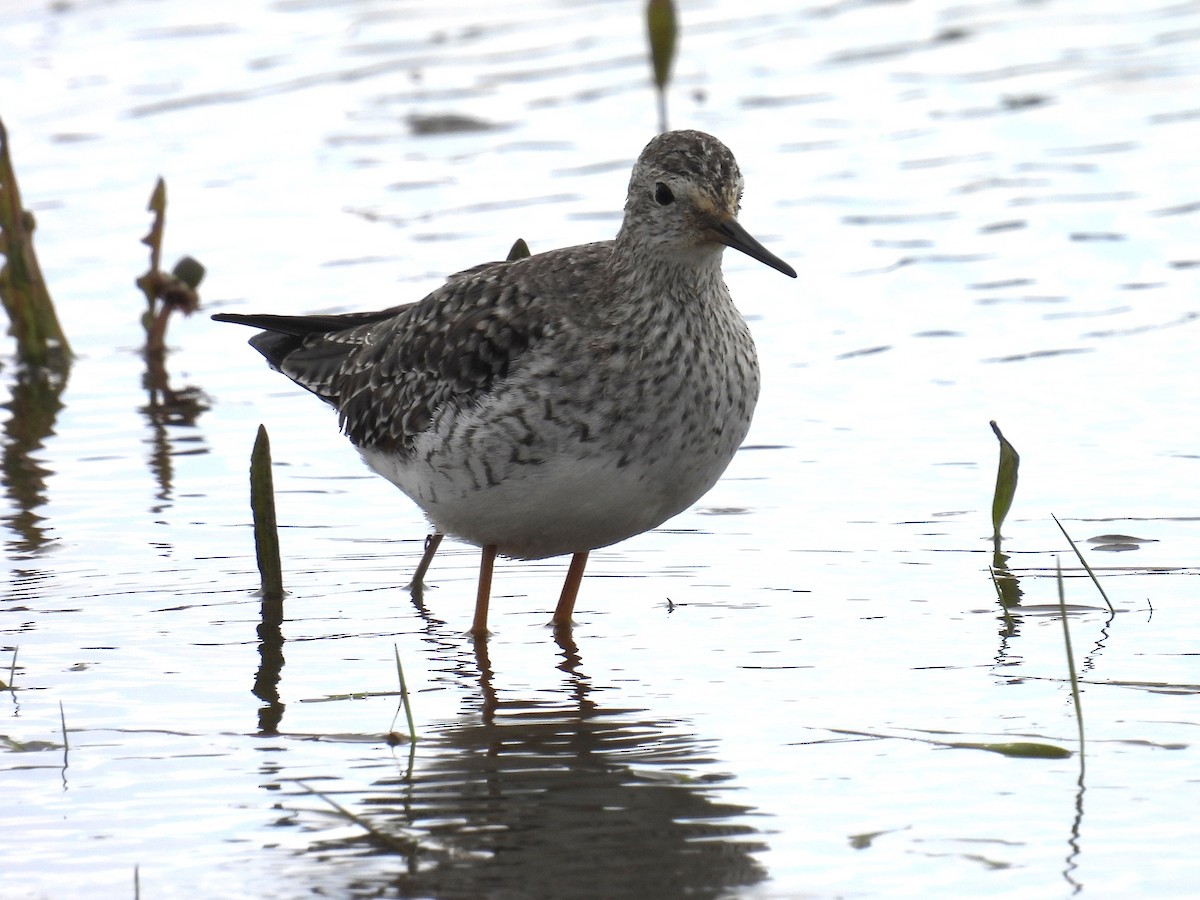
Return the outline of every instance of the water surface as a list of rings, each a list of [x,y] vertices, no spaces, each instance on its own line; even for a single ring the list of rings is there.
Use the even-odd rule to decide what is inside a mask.
[[[5,356],[0,677],[5,681],[3,897],[132,896],[136,867],[144,896],[953,896],[1188,895],[1200,875],[1188,823],[1197,807],[1195,661],[1200,379],[1196,367],[1200,10],[1193,4],[1054,3],[870,4],[684,3],[671,124],[713,131],[737,153],[747,181],[742,223],[801,272],[796,283],[731,253],[726,276],[761,350],[765,389],[748,443],[710,495],[662,528],[593,555],[570,643],[545,628],[567,561],[499,564],[487,649],[467,638],[478,552],[446,542],[420,605],[404,589],[427,530],[417,510],[359,463],[324,406],[263,366],[240,332],[199,316],[172,324],[164,382],[150,379],[139,346],[146,201],[158,174],[168,180],[167,260],[189,253],[208,265],[204,311],[350,311],[417,299],[448,273],[504,254],[519,235],[536,250],[612,236],[631,163],[657,126],[638,4],[331,3],[187,4],[162,1],[0,10],[0,97],[43,268],[78,357],[64,385],[25,375]],[[271,431],[288,595],[278,627],[261,622],[245,472],[258,423]],[[1021,482],[1003,546],[1018,602],[1006,619],[991,579],[990,504],[997,454],[993,418],[1022,453]],[[1078,751],[1053,574],[1061,562],[1087,729],[1086,760],[1014,758],[961,745],[1030,740]],[[413,751],[386,743],[397,714],[396,650],[409,680],[420,740]],[[1054,512],[1081,546],[1118,609],[1110,614],[1049,515]]]

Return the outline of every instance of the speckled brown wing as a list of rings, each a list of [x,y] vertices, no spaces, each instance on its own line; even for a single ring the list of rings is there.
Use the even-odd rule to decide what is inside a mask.
[[[487,393],[497,381],[505,378],[527,350],[545,336],[549,327],[534,296],[510,281],[502,284],[484,272],[455,279],[422,301],[410,307],[395,318],[326,336],[324,340],[349,341],[355,346],[344,358],[333,384],[341,428],[356,445],[395,449],[409,449],[414,438],[429,426],[437,410],[446,403],[468,404]],[[307,373],[309,347],[289,357],[282,370],[297,381]]]
[[[356,446],[400,450],[410,449],[414,438],[427,428],[443,403],[470,403],[507,375],[523,354],[553,328],[537,298],[537,278],[514,278],[508,267],[533,263],[533,259],[481,265],[451,277],[443,286],[417,303],[375,313],[301,317],[224,314],[213,318],[265,329],[249,341],[278,370],[338,409],[341,428]]]

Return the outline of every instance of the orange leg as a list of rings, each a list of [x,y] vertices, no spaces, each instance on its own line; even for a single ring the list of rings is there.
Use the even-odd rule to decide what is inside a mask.
[[[493,570],[497,549],[496,545],[486,545],[482,550],[475,614],[471,632],[477,639],[486,636],[488,632],[487,621]]]
[[[553,625],[557,628],[570,628],[572,624],[572,614],[588,558],[588,551],[581,551],[573,555],[563,587],[561,595],[552,620]]]
[[[411,586],[418,589],[424,587],[423,580],[439,547],[444,535],[436,531],[427,536],[424,546],[424,552],[412,579]]]

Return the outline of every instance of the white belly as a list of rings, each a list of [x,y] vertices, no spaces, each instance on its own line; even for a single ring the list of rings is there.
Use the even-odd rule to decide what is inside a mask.
[[[397,456],[370,449],[360,451],[367,464],[402,490],[420,506],[438,530],[480,546],[496,545],[504,556],[535,559],[583,551],[609,545],[655,527],[691,505],[713,486],[725,468],[734,448],[685,465],[667,461],[647,468],[633,461],[618,467],[616,456],[588,458],[552,457],[535,465],[523,464],[509,467],[492,482],[464,482],[447,474],[456,470],[419,459],[403,461]]]

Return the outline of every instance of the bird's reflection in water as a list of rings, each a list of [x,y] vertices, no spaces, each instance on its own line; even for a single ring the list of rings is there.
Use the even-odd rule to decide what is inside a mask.
[[[560,698],[535,701],[498,697],[485,641],[474,642],[480,705],[459,719],[424,734],[412,772],[378,781],[354,808],[387,842],[371,836],[316,845],[313,852],[360,851],[371,846],[404,856],[404,875],[388,877],[392,883],[345,885],[354,894],[453,897],[712,897],[766,878],[766,871],[754,855],[766,847],[746,820],[749,809],[723,799],[730,776],[719,771],[707,742],[688,732],[685,723],[658,721],[635,709],[603,708],[593,701],[590,681],[582,672],[579,651],[568,632],[557,633],[566,680]]]

